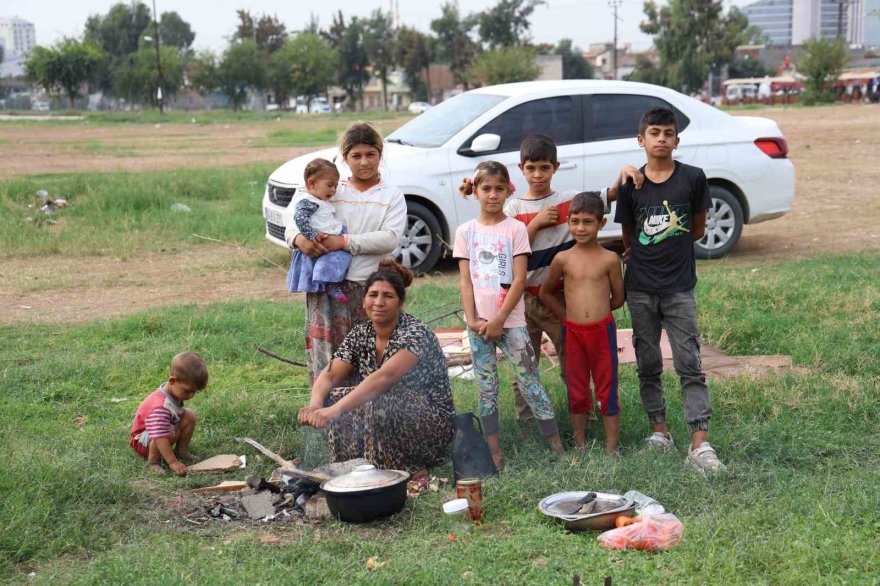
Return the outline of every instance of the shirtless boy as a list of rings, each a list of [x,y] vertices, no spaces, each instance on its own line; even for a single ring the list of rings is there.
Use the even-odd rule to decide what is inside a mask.
[[[575,243],[573,247],[556,255],[551,264],[550,271],[539,292],[540,300],[563,321],[566,358],[566,380],[568,388],[569,408],[575,444],[578,448],[585,449],[587,421],[592,408],[590,389],[590,376],[592,372],[597,404],[603,419],[607,452],[616,454],[618,447],[620,409],[618,395],[616,327],[612,312],[624,304],[624,291],[622,271],[617,254],[603,248],[598,242],[598,234],[607,221],[604,217],[605,204],[596,192],[582,192],[572,200],[568,218],[568,226]],[[554,297],[554,285],[561,277],[564,281],[565,307]]]

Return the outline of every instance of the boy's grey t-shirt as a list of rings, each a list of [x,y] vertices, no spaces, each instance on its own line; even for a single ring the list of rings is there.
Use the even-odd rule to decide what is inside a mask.
[[[673,173],[665,182],[657,184],[645,177],[642,189],[636,190],[632,182],[628,182],[619,189],[615,220],[621,224],[630,224],[634,226],[630,254],[625,275],[625,289],[654,294],[666,294],[692,290],[697,281],[692,237],[691,233],[693,216],[708,209],[710,205],[709,188],[705,174],[701,169],[676,161]]]

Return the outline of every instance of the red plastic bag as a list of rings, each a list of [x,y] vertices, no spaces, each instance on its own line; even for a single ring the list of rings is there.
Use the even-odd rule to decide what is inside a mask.
[[[658,515],[644,515],[639,518],[638,522],[602,533],[598,537],[601,546],[610,549],[633,549],[645,551],[660,551],[672,548],[681,541],[684,531],[684,525],[671,512]]]

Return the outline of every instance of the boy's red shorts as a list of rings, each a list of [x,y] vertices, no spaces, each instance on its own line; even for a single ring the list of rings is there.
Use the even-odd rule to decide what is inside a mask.
[[[569,409],[571,414],[585,414],[592,412],[592,404],[590,392],[590,375],[592,374],[597,404],[602,415],[611,416],[619,414],[620,410],[618,395],[618,368],[616,330],[613,314],[609,314],[606,318],[597,322],[586,324],[578,324],[565,320],[563,324],[563,332],[566,356],[565,367],[569,401]]]

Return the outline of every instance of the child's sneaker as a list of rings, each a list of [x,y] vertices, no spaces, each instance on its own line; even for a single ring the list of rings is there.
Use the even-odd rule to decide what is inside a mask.
[[[698,448],[694,449],[689,448],[686,462],[701,471],[708,472],[718,472],[727,469],[719,460],[715,451],[708,442],[703,442]]]
[[[341,303],[348,303],[348,298],[346,294],[336,287],[328,287],[328,291],[333,298],[337,301]]]
[[[671,435],[660,432],[655,432],[645,440],[650,448],[665,452],[670,451],[674,449],[674,442]]]

